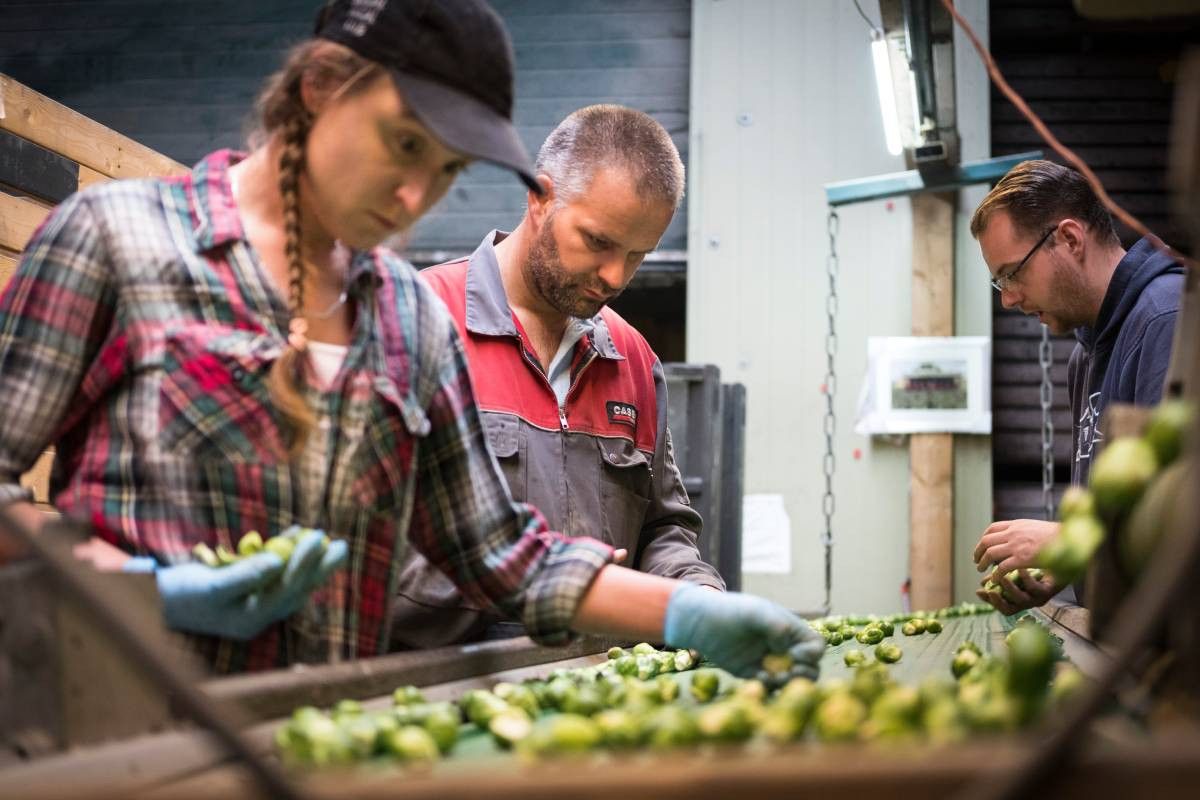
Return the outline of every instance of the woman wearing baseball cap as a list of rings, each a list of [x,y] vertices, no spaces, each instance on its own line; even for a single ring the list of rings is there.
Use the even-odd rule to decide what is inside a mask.
[[[406,546],[415,546],[472,600],[522,621],[531,636],[545,643],[565,642],[574,631],[609,633],[694,648],[739,674],[754,674],[764,653],[792,652],[795,673],[813,675],[824,643],[802,620],[760,597],[729,595],[617,567],[607,544],[548,532],[536,509],[513,503],[483,436],[460,343],[450,317],[408,264],[379,242],[409,227],[444,194],[462,167],[475,158],[510,168],[530,187],[538,187],[512,122],[513,56],[502,22],[481,0],[336,0],[319,13],[315,38],[296,47],[260,97],[258,145],[248,154],[212,153],[181,178],[116,182],[93,187],[66,200],[36,234],[0,302],[0,396],[10,399],[0,437],[0,501],[33,525],[39,517],[16,479],[50,443],[59,453],[53,500],[63,514],[89,522],[96,537],[89,556],[110,566],[155,572],[168,626],[189,633],[215,670],[224,672],[376,655],[388,645],[390,603]],[[235,550],[248,531],[288,542],[217,569],[192,559],[197,544]]]

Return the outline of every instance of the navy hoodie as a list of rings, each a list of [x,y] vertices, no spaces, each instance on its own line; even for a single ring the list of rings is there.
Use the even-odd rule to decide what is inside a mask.
[[[1126,403],[1146,406],[1156,404],[1161,397],[1184,280],[1184,268],[1143,237],[1126,254],[1118,264],[1106,293],[1095,326],[1075,329],[1077,344],[1069,360],[1069,399],[1073,414],[1073,439],[1075,448],[1070,483],[1077,485],[1087,483],[1094,448],[1102,442],[1101,415],[1109,403]]]

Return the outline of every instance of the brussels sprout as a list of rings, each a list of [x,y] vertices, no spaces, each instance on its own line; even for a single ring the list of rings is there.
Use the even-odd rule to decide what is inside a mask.
[[[440,752],[437,744],[433,738],[424,728],[416,726],[404,726],[384,736],[384,746],[387,751],[406,762],[413,763],[431,762],[437,760]]]
[[[761,703],[765,698],[767,694],[766,686],[760,680],[745,680],[737,684],[732,695],[738,699],[755,703]]]
[[[829,696],[816,707],[812,722],[817,738],[825,742],[848,741],[856,739],[860,726],[867,718],[867,708],[861,700],[847,692],[837,692]]]
[[[568,713],[584,716],[590,716],[602,710],[605,706],[604,696],[596,686],[591,684],[585,684],[578,687],[576,692],[567,695],[564,699],[562,710]]]
[[[922,634],[926,632],[927,626],[927,620],[922,617],[915,617],[910,623],[914,628],[916,634]]]
[[[1092,516],[1076,515],[1066,519],[1061,523],[1058,534],[1043,545],[1037,556],[1038,560],[1055,578],[1060,583],[1067,583],[1075,581],[1082,575],[1095,551],[1104,539],[1105,531],[1099,520]]]
[[[551,718],[548,722],[548,729],[553,751],[559,753],[582,753],[594,749],[602,742],[602,734],[598,725],[587,717],[568,713]]]
[[[906,636],[912,636],[918,634],[917,628],[913,622],[911,621],[905,623],[902,627],[902,633]]]
[[[715,669],[701,668],[693,674],[689,689],[694,698],[701,703],[707,703],[716,695],[720,682],[720,675]]]
[[[568,698],[577,692],[577,688],[573,682],[568,678],[560,676],[554,678],[547,684],[546,693],[552,707],[562,709]]]
[[[331,715],[335,720],[341,717],[360,716],[363,712],[363,707],[358,701],[350,699],[344,699],[337,702],[331,710]]]
[[[1091,493],[1085,488],[1081,486],[1071,486],[1064,493],[1059,505],[1059,514],[1060,520],[1065,520],[1073,516],[1081,515],[1086,516],[1094,516],[1096,512],[1094,499]]]
[[[1098,509],[1105,514],[1114,514],[1129,510],[1158,470],[1159,464],[1154,447],[1148,442],[1135,436],[1123,436],[1110,441],[1093,461],[1090,474],[1090,487]]]
[[[533,726],[532,720],[524,710],[516,707],[511,707],[494,715],[489,721],[487,726],[488,730],[499,745],[503,747],[511,747],[525,738],[531,733]]]
[[[843,641],[852,638],[856,635],[856,629],[849,625],[843,625],[838,629],[838,633],[842,636]]]
[[[628,748],[635,747],[642,742],[642,729],[637,717],[631,712],[621,709],[607,709],[594,716],[593,720],[599,728],[604,744],[614,748]]]
[[[827,643],[831,646],[837,646],[843,643],[844,638],[841,633],[836,631],[831,633]]]
[[[884,620],[879,623],[879,627],[882,631],[885,637],[890,637],[894,635],[894,625],[892,622]]]
[[[967,649],[960,649],[954,656],[951,663],[951,670],[955,678],[961,678],[977,664],[981,658],[977,650]]]
[[[461,702],[468,719],[485,730],[493,717],[511,707],[504,701],[489,691],[479,690],[474,690],[466,694]]]
[[[680,690],[680,686],[677,680],[668,675],[659,675],[656,679],[657,690],[662,703],[670,703],[674,701],[678,698]]]
[[[867,704],[872,703],[892,682],[888,668],[883,663],[868,663],[855,668],[854,673],[850,681],[850,692]]]
[[[660,651],[651,657],[657,662],[659,674],[669,673],[674,671],[675,667],[675,658],[673,652]]]
[[[893,663],[897,662],[901,659],[903,654],[901,649],[898,645],[891,643],[881,643],[874,649],[875,656],[878,661],[884,663]]]
[[[521,708],[532,720],[539,715],[541,708],[535,695],[529,687],[508,682],[502,682],[495,685],[492,689],[493,694],[510,705]]]
[[[984,682],[961,684],[959,695],[959,706],[970,727],[980,730],[998,732],[1015,730],[1021,717],[1020,705],[1016,699]]]
[[[1144,437],[1155,453],[1159,465],[1164,467],[1175,461],[1181,451],[1185,437],[1194,426],[1195,408],[1191,402],[1180,400],[1166,400],[1159,404],[1152,413],[1145,430]]]
[[[607,651],[607,657],[609,660],[614,661],[628,654],[622,647],[614,646]]]
[[[862,737],[866,739],[893,739],[914,737],[919,731],[920,698],[917,690],[911,687],[894,686],[884,691],[870,707],[868,719],[861,730]]]
[[[614,661],[615,669],[618,675],[632,676],[637,674],[638,664],[635,656],[629,655],[623,655]]]
[[[276,536],[267,540],[263,545],[264,550],[275,555],[286,564],[290,559],[295,547],[295,541],[289,537],[281,536]]]
[[[956,649],[956,653],[966,650],[973,651],[978,656],[982,656],[982,651],[978,645],[971,640],[965,640],[960,643]]]
[[[701,737],[709,741],[718,741],[725,742],[742,741],[751,737],[755,729],[755,715],[749,704],[736,700],[724,700],[706,706],[698,711],[695,723]]]
[[[647,680],[659,674],[660,670],[658,660],[652,656],[643,654],[636,656],[636,677],[642,680]]]
[[[845,665],[849,667],[855,667],[862,664],[866,661],[866,655],[861,650],[853,649],[846,652],[843,658]]]
[[[940,634],[943,630],[943,625],[938,619],[926,620],[925,632],[932,634]]]
[[[213,549],[204,543],[198,543],[193,547],[192,552],[193,556],[199,561],[209,567],[215,568],[221,566],[221,563]]]
[[[367,759],[375,753],[379,732],[375,721],[370,717],[359,714],[337,718],[339,726],[342,730],[349,744],[350,751],[356,759]]]
[[[417,686],[407,685],[396,688],[393,693],[393,701],[394,705],[408,705],[425,702],[425,698]]]
[[[676,651],[674,657],[674,670],[680,672],[692,669],[696,664],[696,658],[690,650],[681,650]]]
[[[654,709],[644,720],[642,728],[645,741],[653,748],[658,749],[691,744],[698,740],[699,734],[696,721],[683,709],[675,704]],[[704,711],[713,707],[706,706]]]
[[[1021,720],[1026,722],[1035,714],[1042,699],[1047,693],[1057,657],[1057,652],[1048,632],[1041,625],[1018,625],[1007,635],[1008,662],[1007,683],[1009,691],[1022,703]]]
[[[257,531],[249,531],[242,536],[237,545],[237,551],[240,556],[248,556],[253,555],[262,551],[264,544],[261,534]]]
[[[821,695],[821,690],[812,680],[802,677],[795,677],[786,683],[774,696],[773,703],[777,705],[785,705],[794,711],[802,710],[806,713],[815,705]]]
[[[763,657],[761,664],[763,670],[770,675],[785,674],[789,672],[794,664],[794,658],[788,653],[779,653],[777,654],[769,654]]]
[[[861,631],[862,638],[859,639],[860,643],[868,645],[875,645],[882,641],[884,637],[883,631],[879,628],[875,626],[868,626]]]
[[[1074,667],[1065,667],[1056,674],[1052,681],[1050,689],[1051,700],[1055,706],[1061,706],[1068,703],[1087,687],[1088,680],[1081,671]]]
[[[927,738],[934,744],[945,744],[961,742],[968,736],[968,728],[957,703],[951,698],[941,698],[925,703],[921,715],[921,724]]]
[[[347,763],[353,759],[353,749],[347,735],[337,723],[317,710],[310,707],[303,707],[295,711],[291,720],[276,732],[275,741],[283,757],[291,762],[322,766]]]
[[[798,717],[791,708],[778,705],[773,705],[767,709],[758,727],[759,733],[765,738],[771,741],[781,743],[793,741],[799,738],[803,732],[804,726],[804,718]]]
[[[452,704],[433,704],[429,713],[420,724],[426,730],[436,743],[440,752],[445,753],[449,752],[457,741],[460,728],[460,717],[457,709]]]
[[[634,646],[631,651],[633,655],[652,655],[658,653],[657,649],[648,643],[642,642]]]

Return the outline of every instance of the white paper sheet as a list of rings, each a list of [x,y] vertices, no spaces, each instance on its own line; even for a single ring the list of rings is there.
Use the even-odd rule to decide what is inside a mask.
[[[747,494],[743,501],[743,523],[742,568],[744,572],[786,574],[791,573],[791,537],[790,520],[785,509],[783,496],[779,494]]]

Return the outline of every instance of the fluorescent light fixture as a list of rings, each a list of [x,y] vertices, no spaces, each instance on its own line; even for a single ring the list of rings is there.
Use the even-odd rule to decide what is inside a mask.
[[[902,149],[898,116],[893,86],[887,42],[884,36],[877,30],[872,32],[871,49],[878,95],[887,149],[891,155],[901,155]]]

